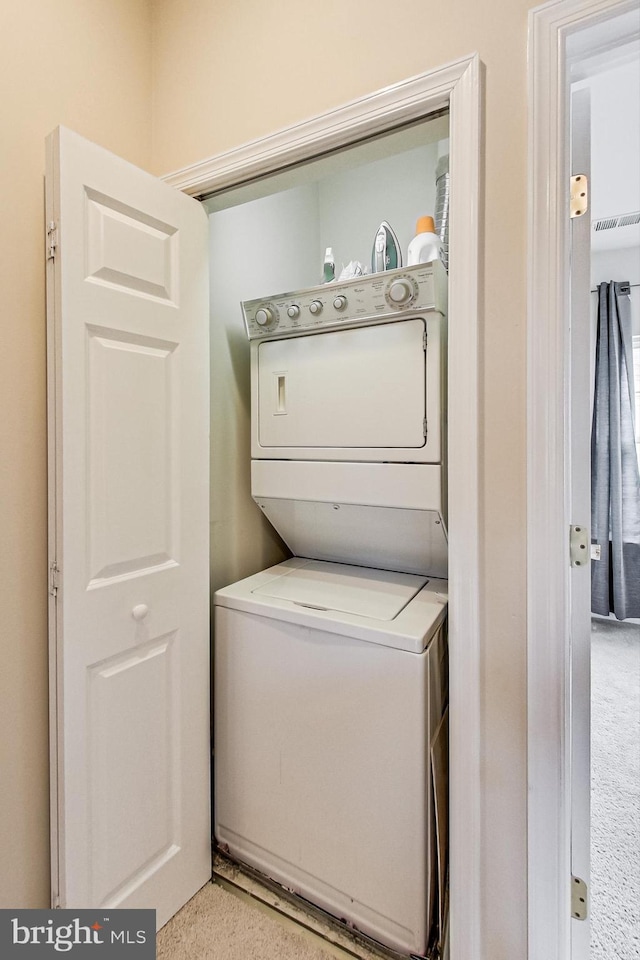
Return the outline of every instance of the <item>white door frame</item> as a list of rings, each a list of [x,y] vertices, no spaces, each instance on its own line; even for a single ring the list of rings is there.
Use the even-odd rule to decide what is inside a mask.
[[[529,960],[567,960],[571,957],[570,898],[571,874],[570,713],[569,606],[569,446],[568,415],[570,390],[569,371],[569,111],[567,38],[579,31],[638,8],[638,0],[560,0],[529,12],[529,211],[527,452],[528,506],[527,536],[528,550],[528,898]],[[596,48],[582,51],[581,56],[602,52]]]
[[[226,189],[410,123],[448,106],[450,111],[450,228],[448,457],[449,471],[449,586],[451,797],[451,894],[450,935],[452,960],[480,959],[483,953],[480,909],[483,871],[481,856],[481,640],[479,594],[479,499],[478,412],[480,405],[478,368],[480,191],[481,145],[480,115],[482,87],[477,54],[370,94],[336,109],[164,177],[168,183],[196,197]]]

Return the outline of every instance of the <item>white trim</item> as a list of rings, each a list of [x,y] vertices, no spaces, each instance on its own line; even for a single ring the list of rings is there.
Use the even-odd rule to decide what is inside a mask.
[[[62,543],[60,515],[58,509],[58,499],[61,488],[61,466],[56,452],[63,449],[59,417],[61,380],[58,364],[58,348],[59,332],[56,320],[61,314],[60,257],[50,258],[48,249],[46,255],[47,385],[48,508],[48,646],[49,690],[50,874],[51,879],[50,904],[52,908],[59,906],[60,881],[64,873],[64,846],[61,835],[62,797],[60,789],[63,771],[62,745],[63,741],[62,719],[58,711],[58,704],[62,703],[59,667],[61,660],[58,649],[58,637],[63,635],[59,598],[51,596],[51,565],[54,561],[60,569],[63,557],[58,554],[58,545]],[[47,137],[46,148],[45,204],[47,230],[51,222],[59,224],[60,219],[58,205],[53,186],[58,177],[58,158],[51,139]]]
[[[528,548],[528,896],[529,960],[570,960],[570,708],[568,632],[569,618],[568,501],[567,414],[570,385],[568,375],[569,231],[567,186],[569,173],[568,144],[569,129],[566,40],[572,33],[636,8],[638,0],[560,0],[529,12],[529,153],[528,396],[527,400],[528,496],[527,544]]]
[[[481,130],[480,123],[480,62],[475,57],[450,93],[450,165],[451,185],[449,258],[448,433],[449,575],[450,703],[450,805],[451,827],[450,858],[451,887],[450,960],[481,959],[485,956],[481,915],[482,868],[481,689],[481,647],[479,566],[480,562],[479,483],[479,338],[480,316],[479,271]]]
[[[451,739],[451,960],[482,960],[481,890],[482,886],[481,788],[481,704],[479,570],[479,505],[478,412],[480,408],[478,365],[479,293],[479,218],[481,77],[479,58],[475,55],[379,91],[332,111],[165,177],[167,182],[197,197],[220,191],[424,117],[449,105],[451,190],[450,206],[449,381],[449,536],[450,547],[449,600]]]

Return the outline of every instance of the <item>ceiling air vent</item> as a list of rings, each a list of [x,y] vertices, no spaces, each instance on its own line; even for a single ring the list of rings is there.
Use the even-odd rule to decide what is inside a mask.
[[[629,213],[612,217],[601,218],[592,222],[593,230],[597,232],[640,223],[640,211]]]

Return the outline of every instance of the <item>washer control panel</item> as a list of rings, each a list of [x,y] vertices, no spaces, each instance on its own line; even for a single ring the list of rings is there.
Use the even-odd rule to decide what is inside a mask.
[[[446,296],[446,274],[440,261],[369,275],[351,280],[326,284],[296,292],[281,294],[266,299],[252,300],[241,303],[248,339],[286,337],[309,334],[320,330],[396,320],[407,311],[445,310]]]

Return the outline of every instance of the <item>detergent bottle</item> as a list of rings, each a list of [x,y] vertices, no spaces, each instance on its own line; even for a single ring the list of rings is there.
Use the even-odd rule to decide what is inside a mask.
[[[423,216],[418,219],[416,226],[416,235],[411,241],[408,247],[407,265],[413,265],[441,259],[441,241],[435,231],[434,219],[430,216]]]

